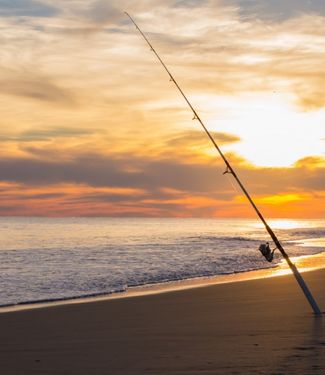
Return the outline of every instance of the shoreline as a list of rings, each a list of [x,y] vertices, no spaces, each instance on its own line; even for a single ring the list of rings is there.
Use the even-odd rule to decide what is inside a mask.
[[[0,314],[21,311],[49,308],[60,306],[92,303],[96,302],[125,299],[167,293],[191,289],[202,288],[209,286],[223,284],[231,284],[246,281],[264,279],[282,276],[292,273],[283,259],[275,266],[262,269],[239,272],[231,274],[210,276],[205,276],[187,279],[129,287],[124,291],[107,294],[105,293],[96,295],[76,297],[71,298],[45,301],[26,302],[4,306],[0,306]],[[321,252],[313,255],[306,255],[292,258],[293,263],[295,263],[301,273],[309,272],[325,268],[325,252]]]
[[[60,306],[0,314],[0,323],[3,338],[0,342],[0,359],[2,372],[9,375],[34,374],[61,375],[100,375],[104,374],[119,375],[191,375],[277,374],[296,375],[315,374],[323,375],[325,371],[325,315],[315,316],[292,275],[221,284],[164,293],[142,296]],[[325,311],[325,269],[305,273],[304,277],[322,311]]]

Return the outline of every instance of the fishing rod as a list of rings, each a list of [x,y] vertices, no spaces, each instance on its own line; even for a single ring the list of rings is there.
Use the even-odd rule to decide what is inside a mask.
[[[171,83],[172,81],[188,105],[194,115],[193,119],[198,121],[225,163],[226,167],[224,174],[231,174],[234,178],[262,222],[277,248],[279,250],[289,266],[304,294],[311,306],[316,316],[322,314],[317,304],[303,278],[294,263],[293,264],[277,237],[266,221],[237,175],[227,159],[206,127],[198,114],[166,65],[148,39],[130,15],[126,11],[125,13],[129,18],[151,49],[169,76]]]

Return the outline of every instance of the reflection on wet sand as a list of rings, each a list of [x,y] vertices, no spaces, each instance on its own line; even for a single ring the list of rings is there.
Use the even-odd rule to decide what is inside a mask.
[[[284,356],[277,362],[273,374],[296,374],[300,373],[307,374],[324,374],[324,366],[321,359],[325,357],[325,343],[324,320],[322,317],[314,317],[312,318],[301,315],[297,324],[299,327],[295,330],[290,332],[286,332],[288,342],[294,342],[295,344],[284,349]]]

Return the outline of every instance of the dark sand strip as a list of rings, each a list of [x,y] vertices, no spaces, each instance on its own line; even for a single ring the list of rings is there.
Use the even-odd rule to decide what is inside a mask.
[[[146,296],[38,309],[0,314],[1,339],[0,346],[1,374],[8,375],[63,374],[67,375],[128,374],[298,374],[325,374],[325,315],[317,320],[291,275],[272,278],[209,286],[200,288]],[[303,274],[321,307],[325,311],[325,269]]]

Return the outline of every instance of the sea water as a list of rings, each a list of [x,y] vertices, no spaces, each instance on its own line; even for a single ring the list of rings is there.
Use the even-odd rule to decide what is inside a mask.
[[[256,220],[218,219],[171,219],[119,218],[0,218],[0,306],[86,297],[125,291],[130,287],[202,277],[224,275],[270,267],[280,262],[280,255],[276,255],[273,264],[266,262],[258,250],[260,244],[270,240],[262,224]],[[324,251],[325,227],[325,220],[271,220],[271,224],[289,255],[294,256],[312,255]]]

